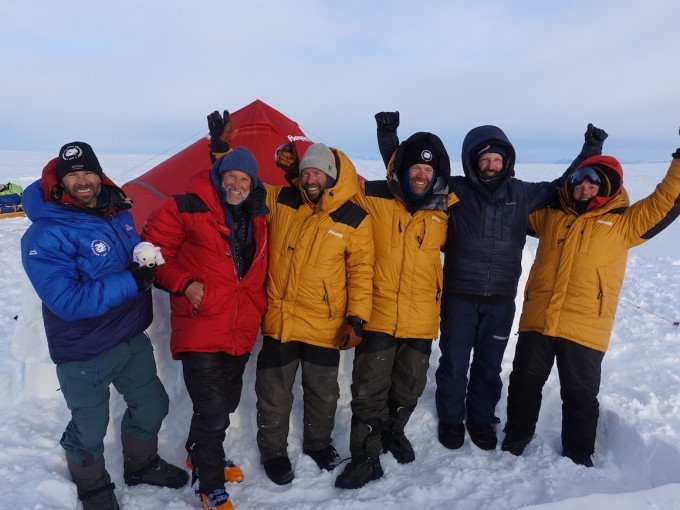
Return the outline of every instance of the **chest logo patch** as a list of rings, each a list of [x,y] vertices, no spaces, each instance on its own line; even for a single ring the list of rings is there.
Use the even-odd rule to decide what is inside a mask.
[[[106,256],[110,253],[111,249],[109,245],[105,242],[101,240],[96,240],[96,239],[91,242],[91,248],[93,253],[98,256]]]

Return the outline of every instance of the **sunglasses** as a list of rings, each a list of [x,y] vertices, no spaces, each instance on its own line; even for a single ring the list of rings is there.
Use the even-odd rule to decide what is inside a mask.
[[[583,167],[574,171],[569,177],[569,183],[573,185],[577,185],[582,183],[587,178],[591,183],[600,185],[602,182],[600,175],[594,168],[590,167]]]

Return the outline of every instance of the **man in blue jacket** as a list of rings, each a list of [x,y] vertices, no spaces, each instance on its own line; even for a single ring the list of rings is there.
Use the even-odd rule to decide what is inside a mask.
[[[104,173],[92,148],[82,141],[63,145],[58,156],[47,164],[40,179],[27,188],[23,197],[24,208],[32,224],[24,235],[21,244],[23,266],[43,304],[43,317],[50,355],[55,364],[62,394],[71,412],[71,419],[60,441],[67,458],[67,465],[85,510],[114,510],[119,509],[104,459],[104,439],[108,425],[110,385],[123,395],[128,407],[122,419],[121,434],[124,462],[124,479],[127,485],[147,484],[176,488],[186,485],[189,477],[185,471],[162,460],[158,454],[158,431],[168,411],[168,397],[157,374],[152,345],[145,331],[152,321],[151,287],[155,270],[132,262],[132,250],[140,241],[129,210],[131,203]]]
[[[530,183],[514,178],[515,150],[504,132],[496,126],[486,125],[474,128],[465,137],[462,149],[463,176],[451,176],[448,189],[457,195],[459,202],[450,207],[444,266],[440,345],[441,355],[436,373],[437,388],[435,398],[439,418],[438,435],[440,443],[450,449],[460,448],[464,443],[466,426],[472,442],[483,450],[495,449],[497,444],[495,408],[501,396],[501,365],[515,314],[515,298],[521,270],[522,251],[526,240],[529,213],[552,202],[562,177],[551,182]],[[398,141],[396,131],[399,121],[398,112],[382,112],[376,115],[380,151],[384,160]],[[589,123],[582,150],[565,174],[589,156],[600,154],[606,133]]]

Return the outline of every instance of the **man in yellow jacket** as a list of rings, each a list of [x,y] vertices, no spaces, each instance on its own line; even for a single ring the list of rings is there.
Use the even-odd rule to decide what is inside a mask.
[[[350,160],[341,152],[321,144],[312,144],[300,160],[299,187],[267,187],[267,204],[269,208],[269,266],[267,286],[268,308],[262,327],[263,347],[258,357],[256,377],[258,444],[266,474],[274,483],[288,484],[294,477],[287,451],[287,440],[293,397],[292,389],[298,367],[302,365],[302,382],[304,393],[304,414],[303,453],[311,456],[322,470],[331,470],[341,462],[331,440],[339,392],[338,382],[339,350],[356,346],[362,334],[362,324],[370,319],[374,253],[370,219],[365,211],[350,200],[359,190],[356,172]]]
[[[671,223],[680,213],[680,148],[675,152],[667,174],[651,195],[631,205],[623,185],[623,171],[619,162],[611,156],[594,156],[587,159],[568,175],[559,195],[559,205],[534,212],[530,217],[530,228],[539,241],[536,257],[527,282],[516,350],[509,382],[506,433],[501,449],[520,456],[534,434],[541,403],[541,392],[556,359],[563,403],[562,436],[562,454],[577,464],[591,467],[599,412],[598,394],[601,374],[601,363],[608,345],[624,276],[628,250],[650,239]]]
[[[361,192],[353,199],[372,216],[375,250],[375,267],[373,285],[373,307],[361,344],[356,347],[352,377],[352,420],[350,434],[351,461],[336,479],[335,487],[355,489],[381,477],[383,473],[379,458],[380,453],[390,451],[399,463],[412,462],[415,458],[414,449],[405,434],[404,429],[425,387],[433,339],[438,335],[442,279],[441,250],[446,238],[450,161],[443,144],[433,133],[420,132],[414,134],[397,147],[387,165],[387,179],[361,183]],[[378,128],[384,119],[377,113]]]

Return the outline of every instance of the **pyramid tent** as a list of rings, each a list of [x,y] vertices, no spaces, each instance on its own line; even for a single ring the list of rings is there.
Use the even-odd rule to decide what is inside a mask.
[[[300,155],[312,143],[301,130],[297,123],[260,100],[256,100],[248,105],[230,114],[233,124],[231,147],[243,146],[251,150],[257,159],[259,169],[258,174],[262,181],[274,185],[286,185],[283,173],[274,163],[274,154],[277,147],[287,141],[295,141]],[[209,137],[203,137],[142,175],[122,185],[124,192],[135,202],[132,211],[136,227],[140,231],[149,214],[165,197],[184,193],[186,184],[195,173],[211,166],[209,143]]]

